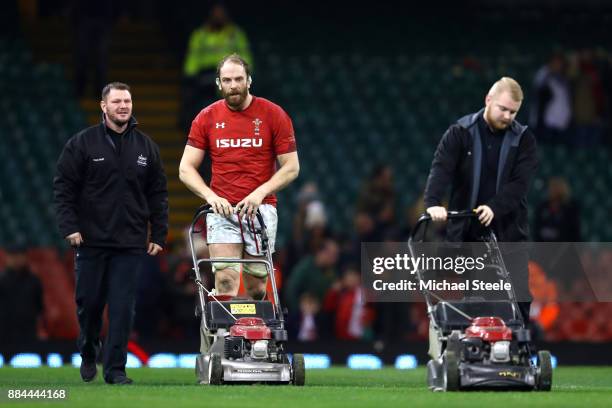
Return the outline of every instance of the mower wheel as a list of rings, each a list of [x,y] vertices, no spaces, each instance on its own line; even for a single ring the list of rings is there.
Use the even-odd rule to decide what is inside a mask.
[[[209,383],[212,385],[218,385],[222,384],[223,380],[223,369],[222,365],[221,356],[219,353],[211,353],[209,363]]]
[[[538,373],[536,377],[536,386],[538,391],[550,391],[552,386],[552,365],[550,351],[542,350],[537,353],[538,361]]]
[[[450,350],[446,350],[443,356],[443,387],[445,391],[458,391],[460,383],[459,376],[459,365],[458,356],[455,352]]]
[[[453,330],[450,334],[447,339],[447,342],[446,349],[453,352],[458,356],[460,354],[461,350],[461,332],[458,330]]]
[[[305,382],[305,367],[304,358],[303,354],[294,354],[292,361],[292,368],[293,376],[292,381],[294,385],[299,386],[304,386]]]

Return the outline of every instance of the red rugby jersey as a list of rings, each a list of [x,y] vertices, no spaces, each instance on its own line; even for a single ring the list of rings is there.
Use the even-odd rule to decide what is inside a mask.
[[[251,104],[244,111],[233,111],[228,107],[223,99],[211,104],[200,112],[193,121],[187,143],[191,146],[209,152],[212,164],[212,178],[209,186],[217,195],[226,199],[234,206],[255,189],[270,179],[276,170],[276,156],[296,151],[296,143],[291,119],[279,106],[263,98],[253,96]],[[273,194],[266,197],[263,202],[276,205],[277,197]]]

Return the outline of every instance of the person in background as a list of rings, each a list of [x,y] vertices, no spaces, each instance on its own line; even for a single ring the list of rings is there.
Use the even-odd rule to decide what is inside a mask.
[[[309,292],[305,292],[300,296],[299,303],[299,311],[291,313],[288,322],[288,329],[290,337],[302,342],[315,341],[325,337],[327,328],[324,323],[325,319],[321,309],[321,303],[319,299]]]
[[[181,124],[184,130],[188,130],[191,119],[203,108],[216,100],[218,95],[215,83],[217,63],[225,56],[234,53],[241,55],[251,67],[253,62],[248,39],[245,33],[239,26],[232,22],[226,9],[223,5],[217,3],[212,6],[210,13],[203,25],[197,28],[191,33],[183,67],[183,103],[181,115]]]
[[[370,305],[365,302],[361,285],[361,276],[358,266],[349,264],[345,268],[341,279],[336,282],[327,293],[324,300],[324,308],[325,312],[333,316],[333,329],[336,338],[344,340],[360,340],[371,339],[373,334],[371,328],[374,318],[374,312]]]
[[[535,215],[534,230],[534,237],[536,241],[557,242],[581,242],[580,210],[579,205],[571,196],[570,188],[566,180],[561,177],[551,177],[548,183],[548,196],[546,200],[538,205]]]
[[[285,302],[289,310],[298,309],[300,296],[304,293],[308,292],[315,296],[319,302],[323,302],[326,292],[338,278],[337,267],[339,256],[339,246],[337,242],[328,237],[314,255],[310,255],[302,259],[294,268],[291,272],[285,287]]]
[[[41,321],[43,309],[43,290],[40,280],[31,271],[28,265],[26,254],[26,247],[16,244],[6,247],[6,263],[4,271],[0,272],[0,344],[27,344],[37,339],[37,329]]]
[[[530,125],[542,141],[553,143],[564,143],[567,138],[567,132],[571,124],[572,116],[572,99],[570,83],[566,74],[567,61],[562,53],[554,53],[548,63],[540,68],[536,73],[533,84],[534,99],[532,102],[529,121]]]

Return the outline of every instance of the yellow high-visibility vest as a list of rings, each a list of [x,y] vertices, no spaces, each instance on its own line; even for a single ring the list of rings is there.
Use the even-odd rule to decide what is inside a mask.
[[[236,25],[230,24],[219,31],[212,31],[207,25],[194,30],[190,37],[188,49],[184,65],[184,74],[187,76],[193,76],[204,70],[210,70],[215,69],[219,61],[228,54],[236,53],[246,60],[252,66],[252,57],[249,46],[248,40],[244,32]]]

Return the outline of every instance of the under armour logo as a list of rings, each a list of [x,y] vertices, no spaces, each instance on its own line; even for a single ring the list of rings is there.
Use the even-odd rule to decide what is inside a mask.
[[[225,128],[225,122],[217,122],[216,125],[216,129],[221,128]]]

